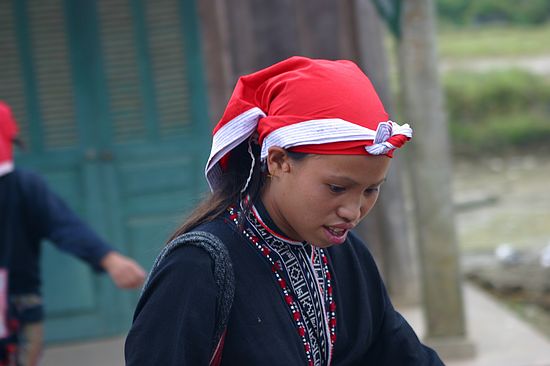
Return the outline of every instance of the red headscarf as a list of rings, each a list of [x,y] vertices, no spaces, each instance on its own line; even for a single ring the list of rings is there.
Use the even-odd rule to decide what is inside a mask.
[[[10,107],[4,102],[0,101],[0,173],[10,171],[13,167],[13,142],[18,132],[18,128]]]
[[[292,57],[255,73],[243,76],[239,79],[222,118],[214,129],[212,149],[205,171],[210,186],[213,190],[223,175],[222,160],[229,152],[256,132],[261,149],[260,159],[266,159],[270,146],[277,146],[299,152],[319,154],[354,154],[387,155],[391,157],[394,149],[400,147],[412,137],[412,129],[406,124],[401,126],[391,121],[369,79],[354,62],[343,60],[335,61],[310,59],[303,57]]]

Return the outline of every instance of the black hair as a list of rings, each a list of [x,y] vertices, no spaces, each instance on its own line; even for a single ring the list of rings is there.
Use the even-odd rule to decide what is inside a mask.
[[[180,227],[175,231],[170,240],[206,222],[211,221],[220,215],[232,204],[237,203],[243,194],[241,192],[249,176],[251,164],[251,158],[248,152],[248,141],[245,141],[232,150],[226,165],[223,178],[216,189],[206,197],[191,213]],[[253,203],[259,194],[265,175],[260,167],[259,150],[259,145],[251,143],[252,152],[255,157],[255,162],[252,172],[251,178],[247,188],[247,193],[250,197]]]
[[[266,163],[260,163],[260,148],[258,144],[247,140],[236,147],[231,153],[224,171],[224,176],[218,187],[201,202],[197,206],[178,229],[173,233],[170,239],[171,240],[182,234],[187,232],[202,224],[213,220],[225,212],[226,209],[232,204],[238,203],[244,195],[248,195],[250,199],[245,204],[241,218],[241,221],[247,213],[260,194],[268,173]],[[244,194],[242,191],[249,177],[252,159],[248,151],[249,143],[255,161],[248,186]],[[292,160],[301,160],[309,154],[286,151],[288,155]]]

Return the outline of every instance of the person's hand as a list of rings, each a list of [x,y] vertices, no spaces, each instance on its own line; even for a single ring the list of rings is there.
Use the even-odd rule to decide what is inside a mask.
[[[103,257],[101,261],[101,265],[107,272],[117,287],[127,289],[138,288],[143,284],[146,274],[142,267],[133,260],[113,251]]]

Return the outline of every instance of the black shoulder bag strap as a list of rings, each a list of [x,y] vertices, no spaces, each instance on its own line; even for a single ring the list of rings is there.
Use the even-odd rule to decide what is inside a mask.
[[[172,240],[159,254],[155,261],[142,289],[142,294],[149,285],[149,280],[156,271],[161,261],[173,251],[182,246],[191,245],[204,249],[211,257],[214,264],[213,269],[214,279],[218,288],[216,311],[216,328],[212,345],[213,355],[209,365],[218,365],[221,361],[221,354],[225,337],[225,333],[234,295],[235,285],[234,274],[230,257],[227,248],[219,238],[210,233],[202,231],[192,231],[179,236]]]

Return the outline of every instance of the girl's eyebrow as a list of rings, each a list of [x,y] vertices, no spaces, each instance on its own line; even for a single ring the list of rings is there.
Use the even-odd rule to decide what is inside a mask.
[[[329,179],[335,180],[351,185],[358,185],[360,184],[353,179],[346,176],[332,175],[328,177],[330,178]],[[374,187],[379,186],[387,180],[386,176],[384,178],[380,180],[380,181],[370,185],[370,187]]]

